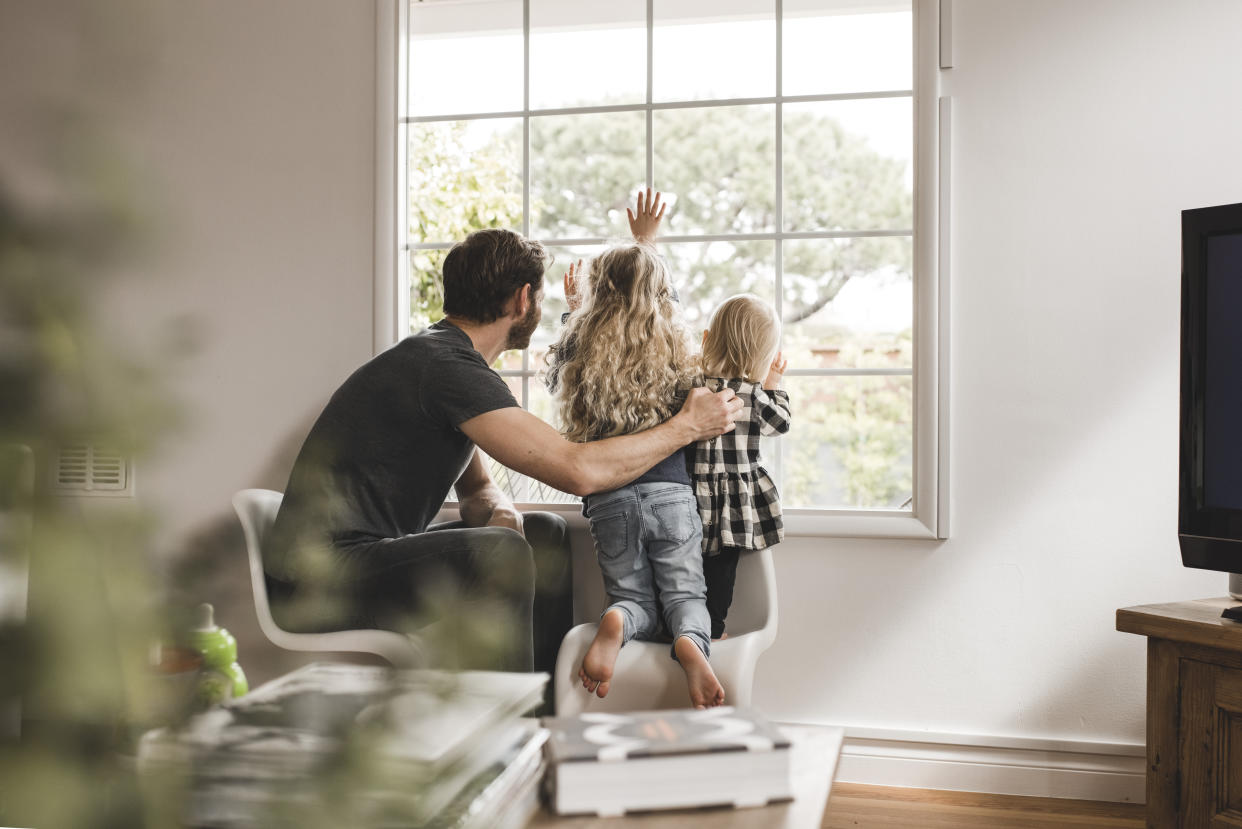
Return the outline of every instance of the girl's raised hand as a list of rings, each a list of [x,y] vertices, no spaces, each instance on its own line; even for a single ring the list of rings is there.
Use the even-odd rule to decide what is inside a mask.
[[[656,191],[653,197],[651,188],[647,188],[645,194],[640,190],[637,199],[636,207],[633,211],[627,207],[627,216],[634,239],[638,242],[654,242],[661,221],[667,205],[661,201],[661,193]]]
[[[582,269],[582,261],[580,258],[576,264],[571,262],[568,269],[563,278],[563,286],[568,306],[571,312],[577,310],[581,305],[581,297],[578,290],[578,279],[581,275]]]
[[[779,388],[780,383],[787,368],[788,361],[782,358],[782,352],[778,351],[769,368],[768,373],[762,385],[765,390],[774,390]]]

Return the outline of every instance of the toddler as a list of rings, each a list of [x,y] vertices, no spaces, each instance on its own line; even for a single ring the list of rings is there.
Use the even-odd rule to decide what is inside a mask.
[[[556,397],[563,431],[570,440],[589,441],[641,431],[657,425],[675,414],[695,376],[694,355],[688,332],[682,327],[668,269],[652,245],[663,211],[658,192],[653,199],[650,190],[638,198],[637,211],[627,211],[636,244],[609,249],[591,262],[584,296],[579,300],[577,282],[582,273],[572,267],[566,277],[566,294],[572,310],[559,340],[549,352],[548,387]],[[577,673],[585,688],[602,698],[608,694],[618,653],[628,640],[655,638],[662,618],[673,639],[672,654],[686,673],[690,701],[697,709],[723,704],[725,694],[710,665],[710,636],[701,546],[701,526],[682,449],[625,486],[585,497],[584,505],[610,604],[601,617],[597,633]]]
[[[703,529],[704,568],[712,639],[719,639],[724,633],[726,615],[732,601],[737,563],[741,551],[763,549],[779,543],[783,537],[783,523],[777,489],[760,461],[759,437],[787,433],[791,420],[788,395],[779,386],[787,364],[778,350],[781,330],[774,308],[754,295],[744,294],[729,298],[714,311],[708,330],[704,332],[701,360],[705,385],[716,392],[728,386],[745,402],[734,431],[694,445],[691,473]]]

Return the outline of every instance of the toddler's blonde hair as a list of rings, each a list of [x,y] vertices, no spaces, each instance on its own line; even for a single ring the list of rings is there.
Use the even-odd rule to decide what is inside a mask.
[[[753,382],[761,382],[777,352],[781,334],[780,323],[773,306],[753,294],[740,294],[727,299],[714,311],[704,338],[701,358],[703,374],[709,377],[738,378]]]
[[[681,323],[667,266],[650,245],[634,244],[609,249],[591,261],[581,307],[569,317],[562,335],[547,355],[549,388],[554,392],[563,432],[568,439],[580,442],[633,433],[652,427],[674,415],[677,389],[690,386],[695,375],[693,352],[688,331]]]

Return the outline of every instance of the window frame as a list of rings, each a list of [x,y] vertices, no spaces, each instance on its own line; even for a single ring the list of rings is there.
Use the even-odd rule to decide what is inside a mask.
[[[913,392],[913,501],[910,510],[786,508],[786,536],[943,539],[948,537],[949,429],[949,195],[951,99],[940,95],[941,69],[952,65],[946,50],[951,47],[948,0],[911,0],[913,17],[914,114],[913,191],[913,325],[914,360],[911,369]],[[408,124],[420,120],[458,120],[453,114],[407,119],[409,0],[376,0],[376,157],[373,300],[373,350],[378,354],[404,337],[409,318],[408,249],[441,247],[435,244],[408,246],[402,230],[407,227],[408,194],[405,160]],[[775,103],[779,133],[783,103],[897,96],[901,93],[781,96],[782,38],[782,0],[773,0],[776,16],[777,95],[772,97],[665,103],[651,101],[651,22],[654,0],[648,0],[648,94],[645,104],[535,110],[540,115],[646,110],[649,125],[654,110]],[[791,233],[778,226],[774,233],[666,236],[661,243],[708,241],[758,237],[775,240],[778,258],[783,239],[830,238],[832,233]],[[575,512],[574,504],[519,503],[518,507]],[[607,239],[592,237],[553,241],[557,246],[599,244]],[[523,233],[529,233],[529,181],[524,188]],[[485,117],[522,117],[531,114],[528,99],[520,112],[487,113]],[[524,352],[522,370],[504,372],[529,382],[529,355]],[[529,39],[529,0],[524,1],[524,34]],[[905,230],[837,235],[909,235]],[[651,182],[653,162],[650,141],[647,148],[647,179]],[[790,371],[790,374],[827,375],[825,370]],[[529,170],[529,140],[523,148],[524,169]],[[836,373],[855,375],[867,372],[844,370]],[[778,142],[776,165],[783,163]],[[777,206],[782,199],[778,174]]]

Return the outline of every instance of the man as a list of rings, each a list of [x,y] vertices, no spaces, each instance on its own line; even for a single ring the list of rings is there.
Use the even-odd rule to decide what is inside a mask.
[[[578,496],[611,489],[629,482],[685,444],[729,431],[740,402],[728,392],[693,391],[679,415],[643,433],[583,444],[570,443],[539,418],[521,409],[504,381],[489,367],[505,350],[525,348],[540,320],[545,256],[542,246],[506,229],[474,232],[451,249],[443,265],[445,318],[372,359],[344,381],[314,425],[294,465],[282,506],[263,551],[277,621],[292,630],[325,630],[364,627],[409,630],[434,621],[435,661],[460,667],[552,671],[559,642],[572,623],[572,589],[565,521],[550,513],[520,514],[491,479],[479,449],[513,470]],[[451,487],[456,489],[461,521],[431,526]]]

